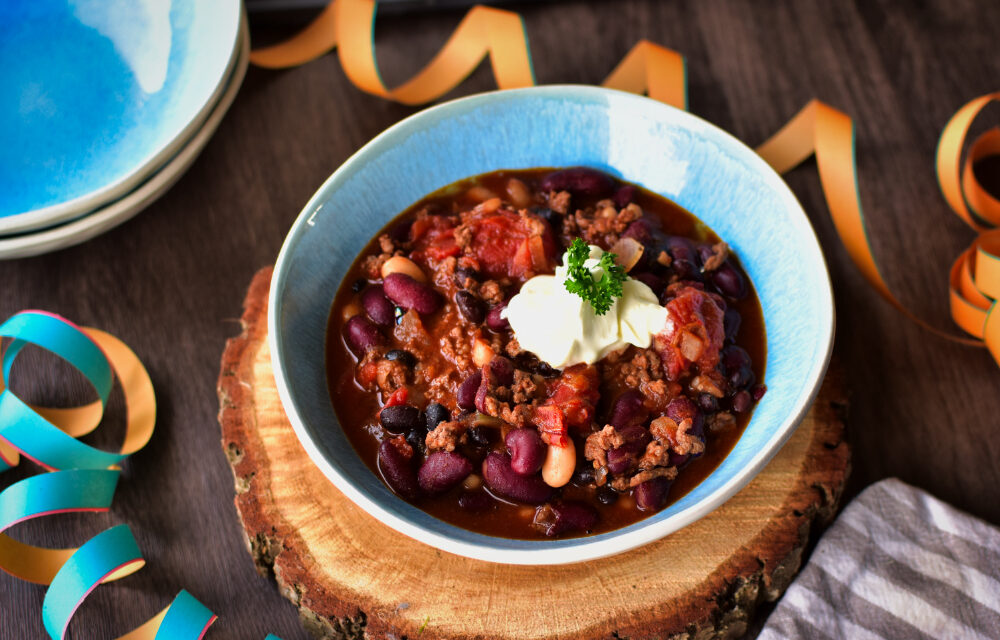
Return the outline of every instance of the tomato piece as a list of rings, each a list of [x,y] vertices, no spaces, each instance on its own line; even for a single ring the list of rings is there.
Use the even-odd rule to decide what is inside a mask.
[[[419,260],[426,256],[438,260],[460,254],[460,249],[454,239],[454,224],[450,219],[444,216],[427,216],[415,220],[410,231],[413,249],[411,253],[412,258]]]
[[[664,331],[654,336],[654,343],[661,356],[669,380],[676,380],[694,364],[703,372],[711,371],[718,363],[720,352],[725,338],[724,323],[724,310],[712,295],[689,285],[679,289],[675,297],[665,305],[668,313]]]
[[[524,217],[514,212],[500,210],[491,213],[474,214],[465,219],[472,233],[467,251],[479,260],[481,270],[490,278],[509,277],[515,279],[521,279],[528,275],[551,271],[555,256],[555,243],[549,225],[532,213]]]
[[[388,407],[406,404],[409,394],[407,387],[400,387],[391,393],[383,406]]]
[[[566,369],[552,387],[548,398],[536,411],[536,422],[543,434],[550,434],[550,443],[557,444],[551,440],[552,435],[561,436],[565,435],[569,427],[580,428],[589,428],[593,420],[599,395],[599,379],[596,367],[580,364]]]

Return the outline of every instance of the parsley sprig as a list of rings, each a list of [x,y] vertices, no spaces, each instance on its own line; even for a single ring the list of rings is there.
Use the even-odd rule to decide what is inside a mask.
[[[589,302],[597,315],[604,315],[610,308],[616,299],[623,295],[622,283],[627,279],[626,271],[615,263],[616,254],[607,252],[603,254],[598,265],[603,271],[603,276],[598,280],[594,280],[594,274],[583,265],[590,256],[590,248],[582,239],[575,238],[567,251],[568,278],[564,281],[566,290]]]

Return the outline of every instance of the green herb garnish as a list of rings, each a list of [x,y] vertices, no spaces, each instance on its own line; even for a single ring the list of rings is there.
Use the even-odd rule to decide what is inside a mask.
[[[604,315],[610,308],[616,299],[623,295],[622,283],[627,279],[626,271],[615,263],[616,254],[607,252],[603,254],[598,265],[603,271],[603,275],[599,280],[595,280],[592,272],[583,265],[590,256],[590,248],[582,239],[575,238],[567,251],[567,261],[568,276],[564,283],[566,290],[579,296],[589,302],[597,315]]]

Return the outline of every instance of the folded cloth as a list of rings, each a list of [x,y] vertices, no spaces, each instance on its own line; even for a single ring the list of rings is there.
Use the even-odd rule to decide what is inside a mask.
[[[995,640],[1000,638],[1000,530],[962,512],[895,478],[873,484],[852,501],[820,540],[806,566],[785,593],[758,636],[759,640],[796,639],[972,639]]]

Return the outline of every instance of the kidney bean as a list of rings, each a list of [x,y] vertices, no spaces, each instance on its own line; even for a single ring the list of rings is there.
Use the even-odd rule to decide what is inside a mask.
[[[514,379],[514,367],[512,361],[503,356],[496,356],[488,363],[483,367],[484,377],[487,377],[491,384],[498,386],[512,386]]]
[[[416,358],[409,351],[398,349],[394,349],[387,352],[384,358],[391,361],[397,361],[409,368],[413,368],[416,364]]]
[[[732,409],[738,413],[744,413],[750,409],[752,402],[751,396],[749,392],[743,389],[734,395],[732,401]]]
[[[671,482],[662,477],[659,477],[642,483],[637,486],[634,493],[637,505],[640,510],[647,511],[658,510],[664,503],[670,488]]]
[[[632,389],[624,392],[618,396],[614,403],[609,420],[610,424],[619,430],[627,426],[638,423],[644,422],[648,416],[648,412],[643,405],[643,396],[639,391]]]
[[[533,475],[540,470],[545,459],[547,448],[536,429],[529,428],[518,428],[510,431],[504,439],[511,457],[511,469],[517,473],[524,475]]]
[[[661,296],[666,286],[666,281],[658,276],[648,272],[641,272],[628,274],[633,278],[647,285],[658,298]]]
[[[547,523],[545,534],[550,537],[573,531],[580,532],[590,531],[597,522],[598,514],[591,506],[578,502],[558,502],[550,506],[552,513],[552,519]]]
[[[485,511],[495,504],[495,500],[484,491],[464,492],[458,499],[458,503],[461,508],[471,511],[478,512]]]
[[[730,307],[725,310],[724,317],[724,329],[726,340],[730,342],[734,341],[741,325],[741,315],[734,309]]]
[[[441,304],[441,296],[430,287],[413,279],[408,275],[398,272],[385,276],[383,286],[386,297],[401,307],[407,309],[412,309],[422,314],[429,314],[438,310]]]
[[[387,484],[399,495],[409,500],[414,500],[420,496],[420,488],[410,460],[407,460],[389,440],[383,440],[378,450],[378,467]]]
[[[475,409],[481,413],[487,413],[487,409],[485,403],[489,390],[489,386],[484,376],[484,378],[476,392],[475,399]]]
[[[472,473],[473,468],[471,463],[459,453],[442,451],[436,451],[428,456],[420,468],[417,476],[419,485],[427,494],[432,495],[443,493],[457,485]]]
[[[491,308],[486,316],[486,323],[489,328],[496,332],[506,331],[509,327],[509,321],[501,316],[501,312],[506,308],[507,302],[505,301]]]
[[[380,284],[376,284],[367,288],[361,295],[361,306],[365,308],[365,312],[372,321],[385,327],[390,327],[395,320],[396,306],[390,302]]]
[[[686,419],[690,419],[692,423],[689,433],[703,439],[704,429],[704,420],[703,416],[692,400],[685,396],[678,396],[670,401],[666,408],[666,415],[679,424]]]
[[[767,390],[766,385],[760,384],[754,386],[751,392],[752,397],[754,401],[759,401],[765,394]]]
[[[625,185],[617,189],[613,197],[613,200],[616,206],[620,209],[625,207],[634,201],[637,190],[633,185]]]
[[[747,294],[747,287],[743,277],[731,264],[725,263],[711,273],[711,280],[716,289],[722,294],[736,300],[744,298]]]
[[[346,324],[346,336],[348,344],[356,354],[361,355],[374,347],[384,343],[384,338],[375,325],[366,318],[360,315],[357,315],[350,318]]]
[[[612,449],[607,452],[608,470],[613,474],[619,474],[626,473],[637,465],[638,461],[637,457],[631,449],[631,447],[623,446]]]
[[[456,394],[456,400],[459,407],[466,410],[473,410],[476,408],[475,399],[482,380],[482,373],[477,371],[461,383]]]
[[[690,460],[691,456],[690,454],[679,454],[675,452],[671,452],[669,455],[669,465],[674,466],[679,468],[685,465]]]
[[[466,290],[461,290],[456,293],[455,298],[456,305],[464,318],[474,324],[478,324],[482,323],[486,315],[485,305],[483,301],[475,295]]]
[[[608,195],[614,190],[614,183],[611,177],[600,171],[586,167],[576,167],[549,173],[541,182],[541,190],[546,192],[551,191],[568,191],[573,194],[600,198]]]
[[[541,504],[548,500],[552,494],[552,488],[545,484],[538,475],[527,476],[516,473],[510,468],[510,457],[506,454],[491,452],[486,457],[482,465],[484,481],[490,490],[500,496],[511,500],[533,504]]]
[[[647,247],[652,245],[654,240],[652,230],[648,222],[643,219],[632,221],[622,234],[622,237],[627,237],[632,238]]]
[[[422,423],[420,411],[415,407],[408,405],[400,404],[402,405],[387,406],[382,409],[379,415],[380,422],[385,429],[392,433],[401,433],[422,427]]]
[[[432,402],[427,407],[425,411],[426,423],[426,427],[428,431],[432,430],[440,423],[451,419],[451,412],[444,406],[436,402]]]

